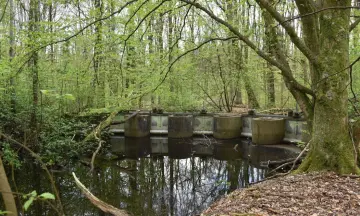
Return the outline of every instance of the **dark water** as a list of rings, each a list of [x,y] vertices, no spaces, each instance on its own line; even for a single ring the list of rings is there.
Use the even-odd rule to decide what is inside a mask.
[[[115,160],[98,159],[97,168],[94,173],[89,173],[89,168],[81,163],[72,163],[66,171],[54,174],[61,196],[66,215],[104,215],[97,209],[83,196],[75,185],[71,172],[75,172],[82,183],[101,199],[117,207],[123,208],[135,215],[197,215],[214,201],[238,188],[246,187],[250,183],[262,180],[268,171],[257,166],[261,161],[272,160],[294,157],[294,153],[282,148],[267,148],[250,145],[248,141],[243,140],[220,141],[207,138],[188,140],[170,140],[161,137],[157,138],[134,139],[119,137],[112,137],[111,142],[113,154],[119,157]],[[23,164],[22,168],[15,172],[16,182],[18,190],[25,193],[35,190],[39,193],[47,191],[51,192],[47,178],[40,168],[30,164]],[[26,215],[55,215],[46,205],[37,202]]]

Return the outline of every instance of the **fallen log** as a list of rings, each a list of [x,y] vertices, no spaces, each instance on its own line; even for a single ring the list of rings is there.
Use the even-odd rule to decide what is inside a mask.
[[[77,177],[74,172],[72,174],[74,178],[76,184],[81,191],[86,197],[89,201],[104,212],[107,213],[109,213],[115,216],[127,216],[131,215],[126,211],[121,209],[119,209],[101,200],[91,193],[80,181]]]

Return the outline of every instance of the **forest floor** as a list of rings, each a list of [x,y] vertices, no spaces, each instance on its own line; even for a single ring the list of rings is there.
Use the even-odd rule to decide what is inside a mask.
[[[333,173],[311,173],[313,174],[290,175],[258,183],[244,189],[238,189],[227,196],[214,203],[206,210],[201,215],[222,215],[245,216],[292,215],[300,216],[301,215],[313,216],[328,215],[352,215],[356,216],[360,215],[360,178],[352,176],[345,177],[337,175]]]

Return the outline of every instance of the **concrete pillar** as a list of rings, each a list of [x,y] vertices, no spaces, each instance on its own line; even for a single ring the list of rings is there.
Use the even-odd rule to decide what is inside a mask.
[[[262,145],[279,144],[283,139],[285,135],[285,120],[281,118],[265,117],[261,117],[257,118],[253,118],[252,121],[252,142],[256,144]]]
[[[236,138],[241,136],[241,132],[242,124],[241,116],[229,115],[215,115],[214,118],[214,124],[213,135],[215,138],[222,139],[229,139]]]
[[[127,137],[145,137],[150,135],[151,122],[150,115],[148,114],[137,114],[137,115],[133,117],[126,121],[124,126],[125,130],[124,135]],[[127,119],[129,115],[127,115],[126,114],[125,119]]]
[[[168,137],[171,138],[189,138],[193,136],[193,116],[191,115],[169,115],[168,120]]]

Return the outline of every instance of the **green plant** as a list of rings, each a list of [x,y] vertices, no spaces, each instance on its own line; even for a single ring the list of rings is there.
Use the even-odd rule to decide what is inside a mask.
[[[43,201],[51,200],[55,200],[55,196],[52,194],[48,192],[45,192],[39,195],[37,195],[37,193],[35,190],[30,193],[23,195],[23,198],[26,199],[27,199],[23,206],[24,210],[27,211],[30,206],[31,206],[33,202],[38,200]]]

